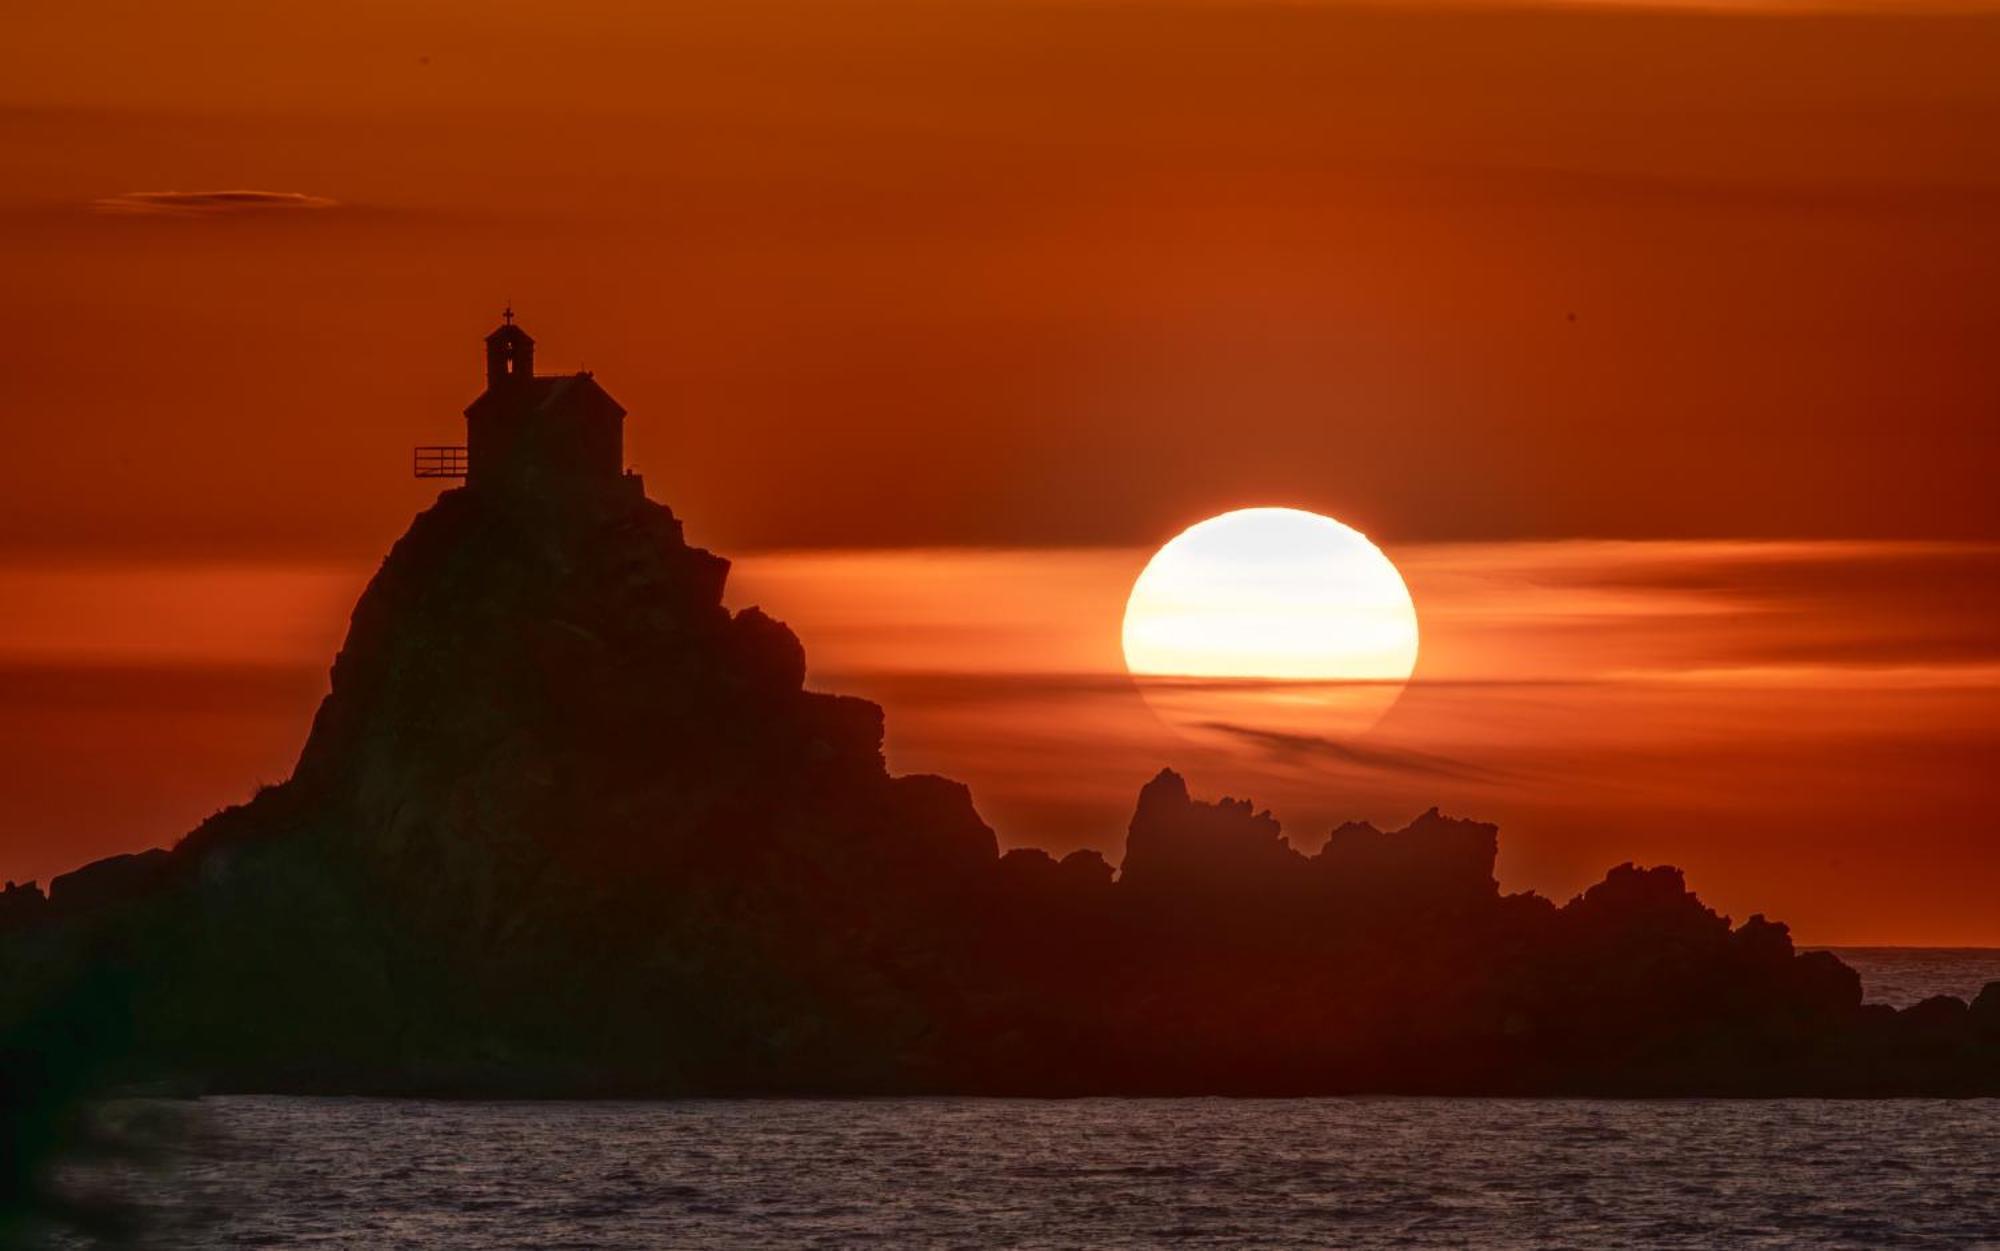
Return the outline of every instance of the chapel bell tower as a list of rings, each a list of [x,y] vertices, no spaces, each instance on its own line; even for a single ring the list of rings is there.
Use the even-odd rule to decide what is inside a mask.
[[[511,381],[530,379],[534,376],[533,366],[534,340],[513,322],[513,311],[509,307],[503,314],[503,325],[485,337],[487,381],[489,388],[499,387]]]

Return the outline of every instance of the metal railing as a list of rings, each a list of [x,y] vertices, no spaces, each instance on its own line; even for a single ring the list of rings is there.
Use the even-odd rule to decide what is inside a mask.
[[[413,472],[415,478],[466,478],[468,468],[467,447],[460,445],[426,445],[415,447],[413,451]]]

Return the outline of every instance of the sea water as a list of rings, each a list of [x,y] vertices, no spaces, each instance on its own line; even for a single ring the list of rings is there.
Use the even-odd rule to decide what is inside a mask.
[[[672,1102],[491,1102],[233,1097],[148,1106],[183,1123],[171,1152],[149,1165],[96,1166],[143,1217],[139,1245],[165,1247],[477,1248],[1387,1246],[1538,1247],[2000,1247],[2000,1100],[1084,1099],[701,1100]],[[1872,998],[1911,1003],[1936,989],[1973,994],[1970,963],[1895,956],[1861,967]]]
[[[201,1101],[198,1139],[145,1181],[146,1245],[166,1247],[514,1248],[793,1247],[1253,1247],[2000,1246],[2000,1101],[1649,1101],[1396,1099],[1018,1101],[962,1099],[520,1103],[228,1098]]]
[[[2000,981],[2000,948],[1845,947],[1828,949],[1856,970],[1861,979],[1864,999],[1902,1008],[1936,995],[1953,995],[1970,1002],[1987,982]]]

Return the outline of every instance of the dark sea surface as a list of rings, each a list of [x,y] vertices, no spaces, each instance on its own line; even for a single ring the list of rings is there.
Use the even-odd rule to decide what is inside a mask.
[[[113,1105],[107,1112],[180,1126],[165,1160],[75,1170],[80,1185],[110,1185],[143,1213],[141,1246],[382,1248],[1023,1247],[2000,1247],[2000,1101],[1358,1099],[1022,1101],[967,1099],[626,1102],[468,1102],[232,1097]],[[1940,992],[1969,997],[2000,974],[2000,952],[1843,948],[1874,1000],[1903,1004]]]
[[[2000,1101],[1186,1100],[936,1100],[515,1103],[232,1098],[202,1100],[191,1154],[151,1176],[151,1246],[405,1248],[1407,1246],[1522,1247],[2000,1247]]]
[[[1953,995],[1970,1002],[1987,982],[2000,981],[2000,948],[1841,947],[1826,948],[1856,970],[1862,978],[1864,999],[1904,1007],[1935,995]]]

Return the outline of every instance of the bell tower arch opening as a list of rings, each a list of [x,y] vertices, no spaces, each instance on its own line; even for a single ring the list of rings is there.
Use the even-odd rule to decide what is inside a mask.
[[[513,322],[512,310],[508,308],[503,315],[503,325],[485,338],[487,383],[489,387],[499,387],[514,382],[530,380],[534,377],[534,340]]]

